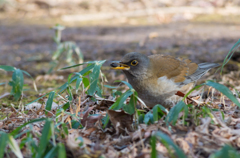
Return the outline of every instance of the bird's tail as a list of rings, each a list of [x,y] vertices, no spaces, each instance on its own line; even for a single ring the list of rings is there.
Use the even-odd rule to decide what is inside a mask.
[[[191,81],[195,81],[199,79],[211,69],[215,67],[217,67],[221,65],[217,63],[200,63],[199,65],[198,63],[198,68],[195,73],[191,74],[193,75],[187,76],[189,77],[193,80]]]

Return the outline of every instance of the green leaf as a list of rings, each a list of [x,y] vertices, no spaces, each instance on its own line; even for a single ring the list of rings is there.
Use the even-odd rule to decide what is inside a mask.
[[[119,87],[116,86],[104,85],[104,87],[111,89],[115,89]]]
[[[166,113],[168,113],[168,110],[164,109],[166,108],[162,106],[163,105],[158,104],[154,106],[152,110],[153,112],[153,118],[154,122],[159,120],[159,118],[160,118],[164,115],[163,111]],[[160,117],[159,115],[160,113]]]
[[[21,71],[33,80],[33,84],[35,91],[37,91],[37,87],[35,82],[33,78],[27,71],[21,70]]]
[[[16,141],[13,137],[12,135],[8,135],[8,138],[9,142],[8,140],[9,144],[8,142],[9,146],[14,153],[18,158],[23,158],[23,156],[21,152],[17,142]]]
[[[37,153],[37,157],[39,158],[43,157],[44,152],[45,152],[47,145],[49,142],[51,135],[52,131],[51,130],[51,126],[52,122],[51,121],[47,119],[43,128],[42,133],[40,140],[38,149]]]
[[[45,118],[41,118],[39,119],[35,119],[25,123],[22,125],[18,127],[10,133],[12,134],[10,135],[16,136],[14,135],[18,134],[21,129],[27,125],[33,123],[43,121],[47,119]]]
[[[0,131],[0,158],[3,158],[5,151],[6,146],[8,142],[8,134]]]
[[[16,68],[11,66],[5,65],[0,65],[0,69],[2,69],[6,71],[15,71]]]
[[[188,116],[189,111],[188,106],[184,106],[184,115],[183,120],[185,124],[185,120]]]
[[[62,108],[63,108],[64,112],[65,111],[70,107],[70,103],[68,102],[64,104]]]
[[[22,70],[21,70],[23,73],[32,79],[34,78],[26,71]]]
[[[167,124],[172,123],[174,126],[178,118],[179,114],[183,109],[186,105],[187,106],[183,101],[181,101],[179,102],[172,108],[171,109],[168,114],[166,118],[166,122]]]
[[[86,64],[95,64],[97,62],[95,61],[87,61],[89,62],[80,63],[82,64],[77,64],[70,66],[69,66],[59,69],[62,70],[68,69],[80,66]]]
[[[66,151],[64,145],[62,143],[58,143],[57,147],[58,145],[58,158],[66,158],[67,156],[66,155]]]
[[[19,69],[15,69],[15,70],[12,75],[12,82],[9,84],[12,86],[12,90],[11,92],[13,96],[14,94],[14,99],[17,100],[21,97],[23,89],[24,80],[22,71]]]
[[[83,83],[85,88],[87,88],[90,84],[89,79],[85,77],[83,77]]]
[[[228,145],[225,145],[222,149],[212,154],[211,154],[209,158],[236,158],[240,157],[240,154],[232,147]]]
[[[144,119],[145,115],[141,110],[137,109],[138,120],[139,124],[144,123]]]
[[[73,51],[74,50],[70,49],[67,51],[67,55],[66,59],[67,57],[66,61],[70,64],[75,64],[72,57]]]
[[[71,82],[71,78],[73,74],[72,72],[68,77],[68,84],[72,83]]]
[[[130,98],[129,104],[123,106],[123,110],[128,113],[130,114],[130,115],[135,113],[135,107],[137,103],[137,98],[133,95],[131,95],[131,100]]]
[[[145,114],[143,122],[146,124],[149,124],[150,121],[153,125],[154,121],[152,111],[150,111],[146,114]]]
[[[158,131],[155,133],[154,134],[158,140],[160,140],[161,143],[169,150],[171,150],[170,146],[174,149],[176,153],[175,154],[177,157],[182,158],[187,158],[187,157],[181,149],[174,143],[170,137],[163,133],[159,131]]]
[[[101,61],[96,62],[96,63],[93,69],[93,72],[89,75],[91,83],[90,84],[89,91],[88,89],[88,94],[92,96],[95,92],[97,87],[97,83],[99,79],[100,70],[102,65],[105,61],[105,60]]]
[[[79,74],[81,75],[83,75],[87,72],[93,68],[94,68],[94,65],[96,64],[92,64],[88,66],[82,70],[81,70],[78,75],[75,75],[75,76],[71,78],[70,83],[71,83],[77,79],[78,77],[79,79]],[[61,90],[57,93],[62,93],[65,89],[66,91],[66,89],[69,85],[69,84],[67,81],[65,84],[58,88],[59,89]]]
[[[52,158],[56,157],[56,156],[58,152],[58,148],[59,150],[58,146],[54,146],[44,157],[45,158]]]
[[[51,61],[49,65],[50,65],[50,67],[47,73],[48,74],[49,74],[53,71],[56,66],[57,68],[57,66],[59,62],[56,60],[52,61]]]
[[[204,85],[206,84],[204,83],[199,85],[198,85],[193,88],[186,94],[185,95],[183,99],[182,98],[183,101],[195,90],[203,86]]]
[[[38,98],[31,102],[25,105],[28,105],[34,102],[36,102],[50,93],[50,92]]]
[[[32,128],[31,126],[29,130],[24,130],[20,133],[14,136],[15,140],[16,139],[29,132],[33,129]]]
[[[208,80],[207,82],[206,80],[206,85],[210,86],[216,89],[222,93],[226,96],[238,106],[240,107],[240,103],[238,101],[234,96],[232,92],[225,86],[221,84]]]
[[[128,86],[130,89],[133,89],[132,85],[129,83],[125,81],[117,80],[113,82],[121,82]]]
[[[54,95],[55,97],[55,92],[53,91],[51,92],[50,93],[48,99],[46,103],[46,107],[44,108],[48,111],[51,111],[53,101]],[[46,113],[47,113],[47,112],[46,111]]]
[[[57,50],[53,53],[52,60],[57,60],[59,57],[64,51],[64,48],[61,43],[57,48]]]
[[[129,89],[130,90],[128,90],[117,99],[116,102],[108,109],[115,110],[120,110],[118,109],[122,108],[124,102],[127,98],[133,94],[133,91]]]
[[[81,125],[78,121],[74,120],[71,121],[72,125],[73,130],[74,129],[79,129],[77,128],[81,127]],[[67,129],[68,131],[68,128]]]
[[[84,58],[82,53],[80,49],[80,48],[75,45],[74,44],[73,48],[76,54],[78,55],[79,59],[82,59],[83,61],[83,57]]]
[[[236,50],[239,46],[240,42],[240,38],[234,45],[228,53],[223,62],[221,69],[221,75],[222,73],[223,67],[226,65],[231,58],[234,53],[233,49],[234,50]]]
[[[156,136],[152,135],[154,136],[151,136],[151,158],[157,158],[157,154],[156,145]]]
[[[83,79],[81,78],[77,78],[76,86],[76,90],[78,90],[80,85],[81,85]]]
[[[67,90],[69,96],[68,97],[68,101],[72,101],[73,100],[73,96],[71,91],[71,87],[68,87]]]
[[[62,128],[65,134],[68,135],[68,128],[66,124],[64,123],[62,123]]]
[[[126,99],[133,94],[133,90],[128,89],[130,90],[127,91],[119,97],[116,101],[109,109],[114,110],[118,110],[123,107],[124,104],[123,104]],[[105,119],[104,125],[103,127],[104,129],[107,125],[109,121],[109,119],[108,114]]]

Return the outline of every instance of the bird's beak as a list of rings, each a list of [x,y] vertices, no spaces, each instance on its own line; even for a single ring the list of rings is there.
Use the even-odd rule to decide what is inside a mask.
[[[113,68],[111,69],[120,70],[129,70],[130,68],[128,65],[124,64],[119,61],[114,61],[109,65]]]

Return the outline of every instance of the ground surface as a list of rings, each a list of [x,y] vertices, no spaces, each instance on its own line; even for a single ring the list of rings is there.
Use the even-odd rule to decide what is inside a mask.
[[[195,62],[220,62],[223,60],[227,53],[240,36],[240,27],[234,20],[226,22],[219,21],[211,22],[212,21],[204,22],[173,22],[173,23],[150,26],[130,26],[132,25],[106,26],[102,25],[96,26],[88,26],[68,27],[63,31],[62,40],[65,41],[75,41],[84,55],[85,60],[100,60],[104,59],[111,60],[119,60],[125,54],[132,51],[137,51],[149,55],[159,53],[163,53],[178,56],[188,57]],[[37,61],[42,62],[49,62],[51,59],[51,52],[55,50],[55,44],[52,39],[55,32],[49,28],[55,24],[53,23],[48,23],[44,25],[36,25],[30,24],[20,21],[11,22],[5,19],[1,21],[0,30],[0,53],[1,57],[0,64],[13,65],[24,69],[36,75],[39,73],[46,73],[47,69],[39,69],[36,63],[36,67],[28,67]]]

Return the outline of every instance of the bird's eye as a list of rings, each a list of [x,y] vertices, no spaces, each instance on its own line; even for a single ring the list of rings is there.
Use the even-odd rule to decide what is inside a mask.
[[[136,66],[138,63],[138,61],[137,60],[133,60],[131,63],[132,66]]]

